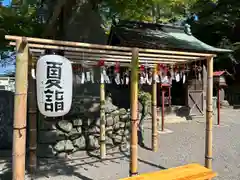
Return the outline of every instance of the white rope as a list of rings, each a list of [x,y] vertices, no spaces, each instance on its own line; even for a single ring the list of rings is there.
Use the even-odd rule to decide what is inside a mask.
[[[81,61],[81,68],[82,66],[81,71],[81,84],[84,84],[85,82],[85,78],[84,65],[84,61],[85,60]],[[84,51],[82,54],[82,58],[84,59]]]

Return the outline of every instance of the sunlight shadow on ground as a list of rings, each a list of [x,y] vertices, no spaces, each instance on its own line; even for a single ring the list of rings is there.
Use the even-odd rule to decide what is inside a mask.
[[[63,175],[64,176],[72,177],[76,177],[83,180],[92,180],[92,178],[84,175],[78,170],[89,171],[89,168],[96,168],[101,171],[101,169],[104,165],[109,167],[115,164],[129,163],[129,153],[127,148],[123,149],[119,147],[118,151],[111,152],[107,154],[107,159],[102,160],[97,157],[98,152],[87,153],[85,152],[83,156],[79,157],[59,158],[39,159],[39,165],[36,174],[33,179],[44,177],[42,178],[49,178]],[[8,180],[12,179],[11,158],[1,158],[0,162],[3,166],[1,167],[0,178],[2,180]],[[139,158],[139,162],[143,163],[150,166],[161,169],[167,169],[164,167],[160,166],[148,161],[143,160]],[[29,174],[27,170],[26,175],[29,179]]]

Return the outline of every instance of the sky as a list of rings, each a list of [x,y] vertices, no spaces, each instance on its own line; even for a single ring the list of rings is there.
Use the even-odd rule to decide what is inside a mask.
[[[11,2],[11,0],[3,0],[3,3],[1,3],[5,6],[9,5]]]
[[[15,66],[13,65],[7,65],[6,67],[2,67],[0,64],[0,76],[3,75],[8,72],[14,72],[15,70]]]

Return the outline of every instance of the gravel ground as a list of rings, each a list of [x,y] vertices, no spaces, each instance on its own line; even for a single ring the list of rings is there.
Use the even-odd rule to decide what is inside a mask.
[[[159,134],[159,151],[156,153],[152,152],[147,149],[139,148],[139,173],[149,172],[182,165],[192,163],[197,163],[204,164],[205,128],[204,120],[197,120],[183,123],[171,124],[166,124],[166,128],[172,130],[174,133],[166,134]],[[42,180],[112,180],[127,177],[129,169],[128,152],[120,152],[116,150],[109,150],[108,155],[108,159],[102,162],[92,155],[90,157],[84,152],[76,154],[67,160],[47,160],[41,159],[40,165],[38,170],[37,179]],[[213,135],[213,154],[214,158],[213,163],[213,168],[218,174],[217,180],[240,180],[240,140],[238,139],[240,136],[240,122],[238,119],[240,116],[240,110],[224,109],[222,111],[222,125],[219,127],[214,124]],[[10,172],[7,173],[10,164],[3,157],[0,161],[0,179],[7,180],[9,179]],[[145,137],[147,147],[150,147],[151,138],[150,123],[147,121]]]

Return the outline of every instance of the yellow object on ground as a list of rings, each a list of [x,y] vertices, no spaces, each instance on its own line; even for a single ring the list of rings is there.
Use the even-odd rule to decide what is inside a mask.
[[[143,174],[136,176],[125,178],[120,180],[203,180],[210,179],[216,176],[217,176],[217,174],[211,170],[202,166],[198,164],[190,164],[186,165],[177,167],[150,173]]]

